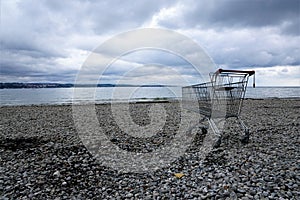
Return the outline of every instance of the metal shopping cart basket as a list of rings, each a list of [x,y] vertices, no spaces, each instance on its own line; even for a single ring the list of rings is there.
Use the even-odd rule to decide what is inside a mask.
[[[217,125],[220,122],[232,117],[237,119],[241,128],[243,129],[244,135],[241,140],[244,143],[248,143],[249,139],[249,129],[239,117],[241,112],[242,105],[246,90],[249,77],[255,74],[255,71],[227,70],[222,69],[218,69],[215,73],[210,73],[210,82],[199,84],[182,87],[182,91],[183,105],[185,109],[191,110],[199,113],[205,117],[199,121],[201,123],[208,119],[209,125],[213,132],[218,138],[214,146],[219,146],[221,142],[221,133]],[[207,127],[202,127],[202,132],[207,133]],[[255,78],[253,82],[253,87],[255,87]]]

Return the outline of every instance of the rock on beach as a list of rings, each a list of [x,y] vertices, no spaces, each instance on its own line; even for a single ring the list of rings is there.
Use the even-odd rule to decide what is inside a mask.
[[[223,135],[221,145],[213,150],[203,160],[198,153],[204,138],[199,127],[193,131],[198,131],[193,141],[184,154],[163,168],[143,173],[123,173],[108,166],[101,165],[83,144],[77,134],[73,118],[71,105],[9,106],[0,106],[0,199],[7,199],[144,199],[264,199],[300,199],[300,147],[300,118],[299,113],[300,99],[246,99],[242,109],[241,117],[250,129],[250,140],[248,144],[241,144],[240,139],[242,133],[234,119],[228,119],[222,131]],[[175,136],[182,116],[179,112],[178,102],[165,102],[159,104],[166,109],[166,122],[163,127],[156,135],[142,140],[129,136],[120,129],[114,120],[109,104],[96,105],[96,112],[100,124],[112,143],[127,151],[144,153],[151,152],[172,140]],[[150,122],[151,103],[131,104],[129,109],[134,122],[141,126],[147,126]],[[178,179],[174,174],[185,174]]]

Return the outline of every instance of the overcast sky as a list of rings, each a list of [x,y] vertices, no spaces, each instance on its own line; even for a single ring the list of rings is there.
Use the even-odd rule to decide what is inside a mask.
[[[292,86],[300,86],[300,0],[266,0],[262,1],[254,0],[229,0],[225,1],[217,0],[198,1],[194,0],[177,1],[173,0],[162,1],[144,0],[127,1],[107,0],[96,1],[82,0],[67,1],[57,0],[1,0],[1,77],[0,82],[50,82],[73,83],[79,70],[92,51],[107,40],[123,32],[141,28],[162,28],[172,30],[185,35],[198,43],[207,53],[218,67],[233,69],[251,69],[256,70],[257,85]],[[151,50],[140,50],[121,57],[108,69],[102,79],[107,83],[113,83],[121,79],[124,74],[131,74],[127,78],[128,83],[143,83],[143,81],[158,83],[176,84],[176,77],[172,71],[174,69],[181,75],[197,81],[189,63],[177,56],[166,52]],[[133,67],[137,67],[134,73],[130,73]]]

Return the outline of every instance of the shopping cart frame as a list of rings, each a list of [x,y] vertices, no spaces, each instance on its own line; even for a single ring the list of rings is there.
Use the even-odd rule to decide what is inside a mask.
[[[245,132],[241,140],[242,143],[249,143],[249,128],[245,124],[240,118],[241,110],[245,96],[247,86],[248,82],[250,76],[255,75],[255,71],[233,70],[218,69],[215,73],[210,73],[210,82],[198,84],[182,87],[182,97],[184,108],[198,113],[204,116],[199,122],[200,124],[206,120],[208,120],[209,126],[217,137],[217,139],[214,145],[215,147],[219,146],[221,142],[222,136],[221,132],[218,127],[218,123],[229,118],[235,118],[238,122],[241,128]],[[202,130],[203,134],[206,134],[208,127],[203,125]],[[252,85],[255,87],[255,77]],[[190,104],[194,104],[194,106],[189,106]]]

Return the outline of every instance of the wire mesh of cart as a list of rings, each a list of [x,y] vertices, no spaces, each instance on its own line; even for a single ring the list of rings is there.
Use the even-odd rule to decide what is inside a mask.
[[[216,123],[220,121],[231,117],[236,118],[240,126],[243,130],[244,134],[241,140],[244,143],[248,143],[249,139],[249,130],[243,121],[239,117],[241,112],[242,104],[244,99],[249,77],[255,74],[255,71],[227,70],[222,69],[218,69],[215,73],[210,73],[210,82],[187,86],[182,88],[182,97],[184,108],[192,111],[197,112],[204,116],[200,123],[206,120],[208,120],[210,128],[211,128],[214,134],[218,136],[215,146],[219,146],[221,142],[221,133]],[[202,127],[202,132],[207,133],[207,127]],[[253,78],[253,87],[255,87],[255,78]]]

